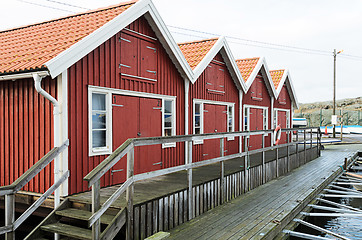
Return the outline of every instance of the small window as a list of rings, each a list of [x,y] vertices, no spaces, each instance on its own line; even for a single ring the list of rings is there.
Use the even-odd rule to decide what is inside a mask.
[[[175,101],[173,100],[164,100],[163,107],[163,136],[171,136],[176,135],[175,118]],[[162,147],[175,147],[176,145],[176,143],[167,143],[162,145],[164,146]]]
[[[278,115],[278,111],[276,110],[274,110],[273,123],[273,127],[276,128],[278,123],[277,121]]]
[[[90,101],[91,106],[90,113],[90,155],[98,155],[109,154],[111,149],[110,146],[111,145],[109,137],[108,138],[110,129],[109,124],[110,117],[109,114],[110,110],[109,109],[109,101],[107,97],[109,95],[106,93],[91,92]]]
[[[268,128],[268,118],[267,109],[263,109],[263,130],[267,130]]]
[[[234,125],[233,114],[234,116],[233,112],[233,108],[232,106],[228,106],[228,132],[233,132],[234,130]]]
[[[287,128],[290,128],[290,120],[289,117],[290,119],[289,113],[287,110],[286,115],[286,124]]]
[[[201,134],[202,130],[201,132],[201,104],[199,103],[195,103],[194,121],[194,134]]]
[[[244,131],[248,131],[249,127],[248,126],[249,110],[249,108],[245,108],[244,111]]]

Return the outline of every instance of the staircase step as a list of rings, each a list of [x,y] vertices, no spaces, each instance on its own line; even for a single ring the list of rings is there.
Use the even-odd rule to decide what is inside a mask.
[[[50,224],[43,226],[40,228],[44,231],[55,233],[68,237],[83,240],[91,240],[92,238],[92,232],[90,229],[86,229],[73,226],[61,223],[53,223],[55,224]]]
[[[91,212],[74,208],[68,208],[63,210],[57,211],[56,212],[57,215],[70,218],[87,221],[90,218],[92,214]],[[111,223],[114,217],[115,216],[104,214],[101,218],[101,223],[103,224],[107,224],[107,225]]]

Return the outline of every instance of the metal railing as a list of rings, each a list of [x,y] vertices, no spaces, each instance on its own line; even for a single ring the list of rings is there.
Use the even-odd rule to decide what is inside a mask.
[[[60,178],[57,182],[56,182],[20,216],[15,221],[15,194],[21,189],[52,161],[55,158],[69,146],[69,140],[67,140],[59,147],[55,147],[45,155],[15,181],[10,185],[0,187],[0,196],[5,196],[5,226],[0,227],[0,235],[5,234],[6,240],[15,239],[15,230],[37,209],[69,176],[69,171],[66,171]]]
[[[286,132],[287,138],[287,143],[269,147],[265,147],[265,138],[262,136],[262,144],[263,148],[249,151],[247,144],[247,139],[254,135],[270,135],[273,137],[274,131],[270,130],[239,132],[221,133],[159,137],[141,138],[135,138],[127,140],[88,174],[83,178],[88,182],[88,186],[92,188],[92,215],[88,220],[89,227],[92,227],[92,239],[106,239],[108,234],[106,231],[101,232],[100,225],[100,218],[115,201],[118,197],[126,191],[127,209],[127,231],[127,239],[131,238],[133,219],[133,206],[134,184],[136,182],[172,173],[186,170],[188,182],[188,218],[193,219],[193,202],[191,199],[193,195],[192,180],[192,169],[203,166],[216,163],[220,163],[221,204],[224,202],[225,189],[224,178],[225,175],[224,162],[228,160],[246,156],[244,166],[248,166],[248,156],[257,153],[262,153],[262,162],[264,171],[263,178],[263,182],[265,182],[265,151],[276,149],[277,158],[278,160],[279,148],[286,147],[288,159],[290,153],[289,149],[291,145],[295,146],[298,155],[298,145],[302,144],[305,152],[308,143],[312,149],[312,144],[316,144],[319,155],[320,147],[320,129],[316,127],[314,128],[302,128],[282,129],[282,132]],[[134,147],[141,146],[154,145],[175,142],[185,142],[187,151],[185,158],[185,164],[164,169],[134,175]],[[100,200],[100,185],[101,177],[108,171],[122,158],[127,155],[127,179],[108,199],[101,207]],[[210,139],[220,139],[220,157],[197,162],[192,162],[192,151],[193,141],[202,140],[207,140]],[[225,156],[224,153],[224,138],[237,137],[243,138],[245,145],[244,152]],[[303,139],[299,140],[298,131],[303,131]],[[313,133],[317,133],[316,142],[313,143]],[[297,133],[295,139],[292,138],[293,132]],[[245,167],[245,175],[249,169]],[[310,133],[310,138],[307,138],[307,133]],[[307,154],[304,154],[305,159]]]

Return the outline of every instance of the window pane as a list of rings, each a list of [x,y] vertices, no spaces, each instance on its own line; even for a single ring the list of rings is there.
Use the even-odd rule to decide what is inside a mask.
[[[171,129],[165,129],[164,132],[164,136],[171,136],[172,134],[172,133]]]
[[[229,106],[228,111],[229,109],[229,116],[232,116],[232,107]]]
[[[172,101],[165,101],[165,113],[172,113]]]
[[[99,131],[93,131],[92,134],[92,147],[95,148],[102,147],[106,147],[106,130],[103,130]]]
[[[195,128],[195,134],[200,134],[200,128]]]
[[[92,116],[92,129],[106,129],[106,113],[94,113],[93,111]]]
[[[200,127],[200,116],[195,116],[195,127]]]
[[[172,115],[165,114],[164,117],[164,126],[167,127],[172,127]]]
[[[93,93],[92,96],[92,110],[106,110],[106,95],[104,94]]]
[[[195,104],[195,114],[200,114],[200,104]]]

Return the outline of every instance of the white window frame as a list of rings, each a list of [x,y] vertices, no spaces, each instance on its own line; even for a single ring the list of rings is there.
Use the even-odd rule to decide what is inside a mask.
[[[158,94],[149,93],[143,92],[132,91],[120,89],[110,88],[90,85],[89,84],[88,89],[89,96],[88,103],[91,104],[91,92],[97,92],[105,94],[105,93],[109,94],[108,102],[110,111],[109,112],[109,135],[107,132],[107,136],[109,139],[110,145],[110,149],[108,153],[98,154],[91,154],[91,144],[90,147],[89,156],[103,155],[112,153],[112,139],[113,135],[112,126],[112,95],[115,94],[120,95],[140,97],[158,99],[162,100],[162,136],[164,136],[164,100],[169,100],[174,102],[172,104],[174,112],[172,122],[172,126],[175,126],[172,130],[172,136],[176,135],[177,129],[176,121],[177,117],[176,104],[177,97],[173,96]],[[172,147],[176,147],[176,142],[172,143],[166,143],[162,144],[162,148]],[[91,114],[91,105],[89,105],[90,112],[89,115],[90,120]],[[91,130],[89,127],[89,136],[91,135]],[[91,137],[89,137],[89,144],[91,142]],[[89,124],[91,123],[89,120]]]
[[[176,134],[176,102],[175,98],[163,97],[162,100],[162,136],[165,136],[165,124],[164,120],[165,110],[165,101],[170,101],[172,102],[171,106],[172,106],[171,114],[172,118],[171,125],[171,136],[175,136]],[[172,142],[170,143],[164,143],[162,144],[162,148],[175,147],[176,147],[176,142]]]
[[[254,105],[244,105],[243,108],[243,112],[245,115],[245,109],[249,109],[247,111],[248,114],[247,119],[248,123],[246,132],[247,131],[250,131],[250,108],[263,109],[263,130],[265,130],[269,129],[269,112],[269,107],[260,106]],[[245,123],[243,120],[243,130],[244,128]],[[269,134],[265,133],[264,136],[266,136]],[[245,116],[244,117],[245,119]],[[265,128],[267,129],[264,129]]]
[[[275,108],[274,107],[275,117],[276,115],[275,120],[275,127],[279,124],[278,119],[278,111],[282,111],[286,112],[286,122],[287,128],[290,128],[290,111],[289,109]]]
[[[112,96],[109,92],[90,88],[88,88],[88,123],[89,143],[88,141],[89,147],[89,156],[107,155],[108,154],[112,153],[112,108],[111,104],[112,100]],[[104,94],[106,97],[106,147],[93,148],[93,139],[92,118],[92,114],[93,110],[92,107],[92,95],[95,93],[100,94]]]
[[[235,131],[235,103],[229,102],[216,101],[200,99],[193,99],[193,117],[192,121],[193,129],[193,134],[195,134],[195,106],[196,104],[200,104],[200,134],[204,134],[204,104],[222,105],[227,107],[227,124],[226,122],[227,133],[229,130],[229,115],[228,108],[232,106],[232,120],[233,118],[232,125],[232,131]],[[194,140],[193,143],[195,145],[199,144],[203,144],[204,140]],[[234,137],[227,137],[227,141],[235,140],[234,139]]]

